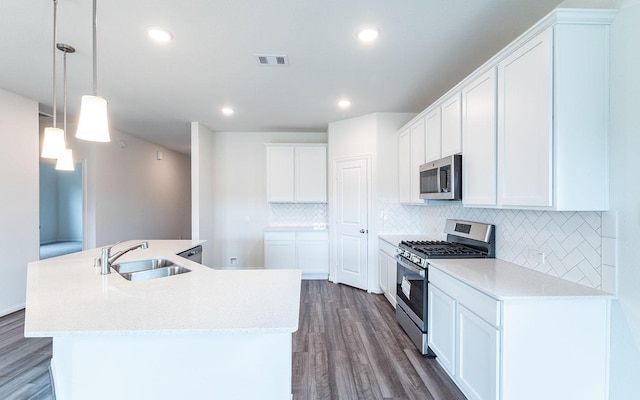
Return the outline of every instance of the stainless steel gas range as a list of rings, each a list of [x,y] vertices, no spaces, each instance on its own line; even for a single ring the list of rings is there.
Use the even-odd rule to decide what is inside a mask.
[[[396,317],[398,322],[422,354],[433,355],[428,348],[427,332],[428,308],[428,272],[430,259],[457,258],[495,258],[495,226],[483,223],[448,219],[445,225],[446,241],[402,241],[397,249],[397,298]]]

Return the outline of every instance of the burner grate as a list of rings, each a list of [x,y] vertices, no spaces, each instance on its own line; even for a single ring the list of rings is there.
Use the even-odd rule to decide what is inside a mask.
[[[415,253],[417,253],[425,257],[486,257],[487,252],[477,249],[459,244],[445,241],[406,241],[401,243],[401,246]]]

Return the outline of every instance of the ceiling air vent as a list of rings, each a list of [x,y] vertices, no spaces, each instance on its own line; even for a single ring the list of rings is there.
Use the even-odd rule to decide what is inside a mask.
[[[275,55],[259,54],[254,56],[260,65],[281,66],[285,66],[289,65],[288,56],[284,55]]]

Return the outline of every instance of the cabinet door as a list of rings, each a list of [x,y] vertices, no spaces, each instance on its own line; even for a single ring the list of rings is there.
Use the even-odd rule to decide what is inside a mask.
[[[397,285],[396,287],[397,273],[397,265],[395,257],[390,256],[386,254],[387,260],[387,276],[388,294],[387,298],[395,308],[397,303],[396,299]]]
[[[398,148],[399,146],[398,160],[399,164],[398,167],[398,176],[399,202],[405,204],[411,203],[411,144],[410,127],[399,133],[398,141],[399,139]]]
[[[384,251],[379,250],[378,255],[378,265],[379,269],[378,273],[379,281],[379,285],[381,289],[386,296],[388,292],[388,264],[387,260],[388,256]]]
[[[552,206],[552,150],[553,62],[552,27],[543,32],[510,55],[498,65],[498,190],[499,204],[509,206]]]
[[[451,376],[455,375],[455,343],[456,333],[455,329],[456,317],[456,303],[454,299],[438,289],[429,283],[428,290],[428,344],[431,349],[437,356],[437,360],[442,366]]]
[[[294,146],[270,146],[266,148],[267,154],[267,200],[270,202],[295,202],[294,175]]]
[[[437,107],[426,114],[425,119],[425,162],[437,160],[441,158],[441,107]]]
[[[462,91],[463,121],[463,155],[462,159],[463,165],[462,171],[463,175],[463,205],[496,205],[496,184],[497,174],[496,151],[496,76],[495,67],[466,86]]]
[[[411,126],[411,143],[410,147],[411,155],[411,170],[410,174],[411,182],[411,204],[424,204],[424,200],[420,199],[419,194],[419,166],[425,162],[425,128],[424,121],[421,119]]]
[[[296,182],[296,202],[323,203],[327,201],[327,152],[326,147],[322,146],[314,147],[303,147],[299,146],[295,148]]]
[[[328,245],[328,241],[296,241],[297,253],[296,259],[298,268],[300,268],[303,274],[328,274],[329,270]]]
[[[295,240],[291,241],[269,240],[264,240],[264,268],[271,269],[296,269],[296,244]]]
[[[461,96],[459,92],[444,101],[441,107],[441,129],[442,133],[441,138],[441,156],[444,157],[455,154],[460,153],[462,149],[461,118]]]
[[[499,339],[500,335],[498,329],[483,320],[459,303],[457,309],[458,339],[458,351],[456,375],[456,380],[465,394],[471,399],[497,399],[499,394]]]

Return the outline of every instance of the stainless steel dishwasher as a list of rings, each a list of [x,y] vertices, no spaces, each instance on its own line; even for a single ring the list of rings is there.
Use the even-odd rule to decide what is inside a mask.
[[[202,262],[202,247],[203,246],[199,245],[190,249],[189,249],[177,254],[177,255],[187,259],[201,264]]]

